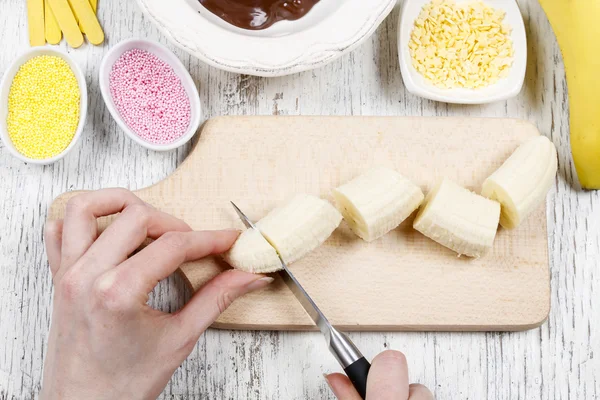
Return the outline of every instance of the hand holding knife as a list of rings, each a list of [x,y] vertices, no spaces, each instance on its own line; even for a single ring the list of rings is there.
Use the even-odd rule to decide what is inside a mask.
[[[279,257],[283,269],[279,273],[279,274],[301,304],[307,313],[313,320],[323,334],[328,344],[330,352],[334,355],[359,394],[364,399],[366,395],[367,380],[370,364],[364,357],[347,335],[334,328],[302,286],[291,272],[285,262]],[[253,229],[262,234],[262,233],[250,219],[232,202],[232,204],[245,226],[249,229]]]

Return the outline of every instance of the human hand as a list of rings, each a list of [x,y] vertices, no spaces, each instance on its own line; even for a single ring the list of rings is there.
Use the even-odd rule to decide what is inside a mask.
[[[433,394],[424,386],[419,384],[409,384],[408,375],[408,368],[406,359],[403,353],[395,351],[389,350],[381,353],[374,358],[368,374],[366,400],[434,400]],[[337,398],[340,400],[361,400],[361,398],[346,375],[337,373],[326,375],[326,380]]]
[[[76,196],[68,202],[64,220],[47,222],[45,236],[47,253],[55,287],[52,321],[44,369],[41,399],[155,399],[166,385],[175,370],[191,352],[203,331],[240,295],[268,286],[272,278],[232,270],[219,275],[199,290],[185,307],[173,314],[164,313],[147,306],[148,295],[159,281],[169,276],[183,263],[228,250],[239,234],[234,231],[194,231],[183,221],[153,208],[125,189],[107,189]],[[121,213],[102,234],[98,235],[96,218]],[[156,240],[137,254],[130,256],[148,236]]]

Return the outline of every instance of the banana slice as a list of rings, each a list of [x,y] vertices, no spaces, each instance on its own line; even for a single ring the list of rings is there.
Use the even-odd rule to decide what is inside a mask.
[[[275,209],[257,223],[257,226],[264,235],[268,242],[261,237],[260,233],[250,229],[242,233],[234,245],[225,256],[225,260],[235,268],[254,273],[263,273],[274,272],[281,269],[277,252],[287,264],[293,263],[322,244],[338,226],[342,218],[340,214],[329,202],[313,196],[302,194],[295,197],[285,206]]]
[[[354,233],[366,241],[370,242],[379,238],[400,225],[411,213],[417,209],[425,197],[420,188],[395,171],[381,167],[377,167],[334,190],[333,194],[338,208]]]
[[[276,249],[286,263],[293,263],[322,244],[340,224],[342,216],[330,203],[317,197],[303,194],[296,196],[293,200],[283,207],[274,210],[256,224],[267,239]]]
[[[476,194],[460,186],[449,180],[444,179],[429,192],[414,222],[413,227],[424,235],[461,255],[466,255],[472,257],[479,257],[486,253],[492,246],[497,230],[500,214],[500,204]]]
[[[553,184],[557,171],[557,152],[553,143],[544,136],[539,136],[524,143],[508,158],[500,168],[484,181],[482,188],[482,195],[488,198],[499,202],[502,206],[500,223],[504,228],[511,229],[516,227],[545,200],[547,194]]]
[[[281,269],[281,264],[276,251],[259,232],[253,229],[246,229],[239,237],[233,247],[223,256],[226,262],[237,269],[253,273],[267,273],[276,271]]]

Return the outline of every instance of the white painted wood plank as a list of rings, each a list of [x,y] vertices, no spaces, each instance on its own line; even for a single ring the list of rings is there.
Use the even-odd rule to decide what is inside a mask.
[[[396,59],[396,10],[367,42],[352,53],[324,68],[288,77],[267,79],[236,75],[210,68],[170,45],[132,1],[100,0],[99,16],[108,36],[104,47],[85,46],[77,50],[67,49],[86,71],[90,98],[88,121],[81,145],[61,163],[46,167],[24,166],[0,146],[0,323],[0,399],[32,399],[39,389],[50,314],[51,281],[40,236],[47,207],[53,198],[66,190],[121,186],[137,189],[161,180],[182,161],[190,147],[166,154],[148,152],[125,138],[109,115],[96,88],[99,63],[107,48],[128,37],[146,37],[157,40],[175,50],[198,84],[206,117],[226,114],[414,115],[463,115],[525,118],[535,123],[559,148],[560,169],[557,184],[548,197],[548,218],[552,281],[552,309],[548,322],[538,329],[522,333],[359,333],[350,335],[369,358],[386,348],[400,349],[408,355],[412,380],[427,384],[439,399],[592,399],[600,397],[600,302],[600,194],[578,190],[568,142],[568,102],[562,59],[546,18],[536,0],[518,0],[526,21],[529,44],[527,81],[522,93],[514,99],[486,106],[454,106],[422,100],[405,92]],[[331,398],[321,374],[338,369],[317,333],[229,332],[210,330],[201,338],[193,353],[176,373],[160,398],[296,399]],[[16,55],[28,48],[25,7],[22,0],[2,0],[0,15],[0,73],[4,72]],[[181,280],[175,277],[161,283],[152,301],[168,311],[180,307],[185,289]]]

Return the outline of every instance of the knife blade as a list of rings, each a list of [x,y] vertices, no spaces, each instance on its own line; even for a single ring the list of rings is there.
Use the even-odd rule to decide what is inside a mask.
[[[345,333],[338,331],[329,321],[290,270],[277,251],[277,253],[283,269],[278,272],[282,279],[325,337],[327,343],[330,351],[334,356],[342,367],[358,392],[360,396],[364,399],[366,395],[366,383],[370,364]],[[244,224],[248,229],[253,229],[260,233],[267,242],[272,245],[259,229],[241,210],[235,203],[231,202],[236,212]]]

